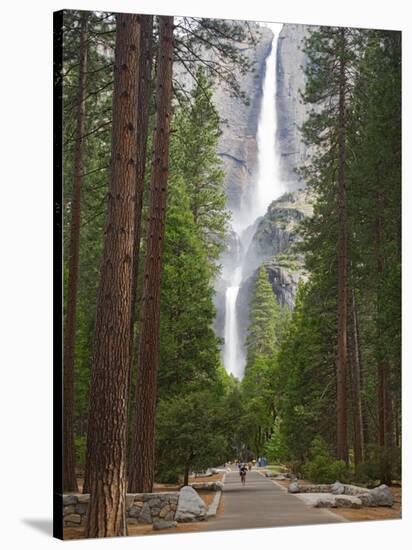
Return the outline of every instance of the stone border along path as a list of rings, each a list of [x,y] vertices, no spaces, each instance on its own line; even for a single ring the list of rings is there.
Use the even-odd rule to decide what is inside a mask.
[[[248,471],[246,478],[246,485],[242,487],[237,469],[227,472],[224,487],[224,514],[210,519],[202,526],[202,530],[223,530],[247,528],[259,528],[281,526],[290,526],[346,522],[347,520],[328,510],[312,508],[306,504],[296,495],[290,494],[279,484],[255,470]]]
[[[209,505],[207,514],[207,518],[211,518],[215,517],[219,506],[222,494],[224,489],[224,485],[226,476],[225,472],[222,477],[222,478],[221,482],[223,486],[223,490],[218,490],[215,495],[211,504]]]

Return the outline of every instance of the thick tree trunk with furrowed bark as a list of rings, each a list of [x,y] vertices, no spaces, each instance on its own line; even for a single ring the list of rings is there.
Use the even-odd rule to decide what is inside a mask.
[[[138,82],[140,29],[138,15],[118,14],[117,18],[115,56],[115,74],[113,100],[111,171],[108,198],[108,205],[99,291],[97,302],[90,389],[90,401],[87,448],[88,462],[88,478],[90,497],[85,533],[86,537],[122,536],[127,534],[126,517],[126,457],[127,405],[129,385],[131,304],[132,298],[132,269],[134,234],[134,201],[136,174],[136,150]]]
[[[163,246],[165,227],[168,174],[168,157],[171,111],[172,87],[172,66],[174,42],[173,31],[173,17],[161,17],[159,19],[159,51],[156,81],[156,118],[153,139],[152,167],[150,197],[150,208],[148,221],[141,315],[139,346],[139,357],[137,369],[136,404],[136,412],[133,431],[131,463],[129,479],[129,492],[151,492],[154,480],[154,458],[155,412],[157,393],[157,379],[159,344],[160,298]]]
[[[74,425],[74,370],[75,348],[76,318],[77,295],[79,260],[81,209],[81,190],[84,167],[83,159],[84,149],[85,113],[86,80],[87,62],[87,36],[88,12],[82,12],[80,23],[79,70],[77,101],[77,118],[74,153],[74,166],[73,193],[71,203],[71,215],[69,253],[67,297],[67,308],[64,331],[63,382],[63,439],[64,443],[63,456],[63,483],[64,491],[76,493],[78,489],[75,468]]]
[[[345,60],[346,48],[346,39],[345,34],[346,30],[341,28],[341,42],[339,84],[339,116],[338,139],[338,182],[337,197],[339,230],[338,249],[338,327],[337,344],[338,349],[337,362],[337,457],[347,463],[349,458],[348,453],[347,401],[347,381],[348,359],[347,334],[348,308],[348,238],[347,215],[346,180],[346,98],[346,64]]]
[[[151,88],[153,45],[153,16],[147,15],[140,15],[140,54],[138,100],[138,122],[137,145],[137,155],[135,199],[134,243],[133,250],[132,285],[131,343],[131,353],[130,358],[131,364],[130,371],[129,426],[133,424],[130,420],[133,416],[134,410],[134,395],[132,382],[135,372],[138,359],[138,308],[139,304],[138,295],[138,288],[139,264],[141,233],[141,221],[143,200],[145,184],[145,173],[150,104]]]

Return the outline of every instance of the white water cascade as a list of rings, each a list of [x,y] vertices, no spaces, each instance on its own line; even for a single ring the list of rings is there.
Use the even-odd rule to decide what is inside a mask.
[[[236,234],[240,250],[235,262],[228,266],[224,266],[225,278],[228,282],[225,297],[225,318],[223,359],[225,370],[240,379],[243,377],[246,360],[244,345],[240,338],[238,318],[236,308],[237,300],[245,269],[246,253],[252,237],[251,232],[245,230],[253,224],[258,217],[264,215],[271,202],[280,196],[284,191],[278,168],[279,156],[276,149],[277,117],[276,110],[276,64],[278,39],[282,24],[267,24],[273,33],[271,49],[265,63],[265,73],[262,90],[262,97],[257,132],[258,166],[258,173],[255,185],[251,191],[249,198],[240,209],[232,212],[233,223],[232,228]]]

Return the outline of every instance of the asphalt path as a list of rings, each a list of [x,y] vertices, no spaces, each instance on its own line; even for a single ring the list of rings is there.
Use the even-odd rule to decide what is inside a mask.
[[[278,484],[254,470],[248,471],[246,478],[246,484],[242,486],[237,469],[226,473],[223,494],[223,514],[219,514],[216,518],[208,520],[206,530],[222,530],[248,528],[257,528],[281,526],[289,526],[334,523],[345,521],[328,510],[315,508],[304,503],[300,498],[288,493]]]

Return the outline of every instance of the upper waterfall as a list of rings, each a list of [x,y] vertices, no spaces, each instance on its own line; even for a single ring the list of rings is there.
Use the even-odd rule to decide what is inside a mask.
[[[267,25],[273,33],[270,52],[265,61],[265,70],[262,88],[262,96],[257,131],[257,153],[258,169],[255,184],[251,186],[246,199],[239,210],[233,212],[233,228],[239,235],[259,217],[264,215],[270,203],[281,195],[284,190],[281,181],[279,161],[279,155],[276,149],[277,121],[276,102],[277,83],[276,75],[278,40],[283,24],[272,23]]]

